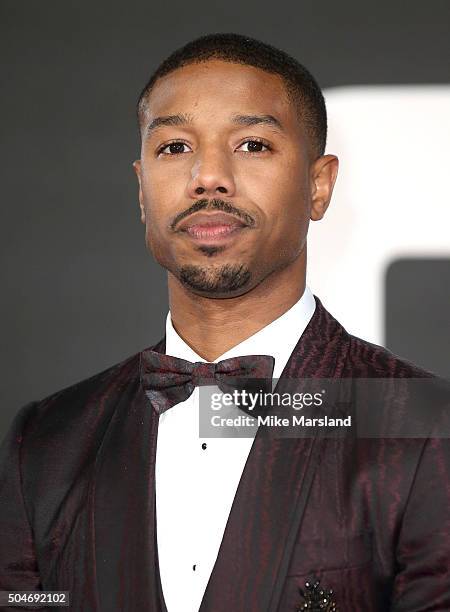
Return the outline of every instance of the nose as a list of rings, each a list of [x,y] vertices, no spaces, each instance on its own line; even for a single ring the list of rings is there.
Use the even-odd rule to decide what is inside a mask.
[[[211,149],[196,157],[191,170],[191,179],[188,186],[188,194],[190,198],[196,199],[200,195],[207,197],[215,197],[219,194],[233,197],[235,190],[235,184],[230,161],[222,151],[214,150]]]

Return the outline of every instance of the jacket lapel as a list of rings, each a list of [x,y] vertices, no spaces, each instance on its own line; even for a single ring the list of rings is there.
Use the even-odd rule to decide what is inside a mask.
[[[163,611],[161,589],[157,561],[155,519],[155,494],[154,477],[158,416],[150,409],[138,376],[120,390],[119,401],[102,443],[96,462],[94,477],[95,486],[94,507],[94,518],[96,574],[100,610],[131,612],[138,610]],[[155,349],[162,347],[160,342]]]
[[[316,434],[306,438],[275,438],[262,434],[261,427],[256,436],[238,487],[215,565],[200,608],[200,612],[227,612],[231,610],[251,612],[275,612],[278,607],[293,548],[302,519],[314,475],[324,444],[324,439]],[[343,327],[325,310],[320,301],[316,297],[316,310],[308,326],[296,346],[278,382],[276,390],[282,392],[283,382],[290,378],[329,378],[340,377],[348,348],[348,336]]]

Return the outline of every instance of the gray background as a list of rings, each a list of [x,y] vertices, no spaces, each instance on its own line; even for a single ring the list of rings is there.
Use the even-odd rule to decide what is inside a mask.
[[[386,344],[394,353],[406,356],[411,361],[450,379],[450,259],[438,259],[431,257],[423,259],[399,259],[391,264],[386,271],[385,282],[385,336]]]
[[[282,2],[169,2],[158,8],[156,2],[132,1],[3,0],[0,4],[1,118],[1,245],[2,331],[0,439],[16,410],[26,401],[37,399],[99,371],[158,340],[162,336],[167,308],[165,274],[144,250],[144,229],[139,220],[136,183],[131,164],[138,155],[139,143],[134,114],[134,103],[149,74],[167,54],[193,37],[213,31],[234,31],[254,36],[287,50],[310,68],[323,87],[357,84],[448,83],[450,3],[446,0],[387,2],[318,0]]]

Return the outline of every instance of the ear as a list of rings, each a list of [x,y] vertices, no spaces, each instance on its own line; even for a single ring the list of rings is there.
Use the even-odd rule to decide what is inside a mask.
[[[136,173],[139,185],[139,201],[141,213],[141,222],[145,224],[145,211],[143,194],[142,189],[142,173],[141,160],[136,160],[132,164]]]
[[[324,155],[315,160],[311,167],[311,211],[310,216],[311,220],[316,221],[322,219],[327,209],[330,202],[335,182],[337,177],[339,162],[338,158],[334,155]]]

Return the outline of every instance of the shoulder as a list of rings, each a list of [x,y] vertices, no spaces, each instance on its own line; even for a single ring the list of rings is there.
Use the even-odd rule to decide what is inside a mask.
[[[140,351],[115,364],[91,376],[23,406],[16,412],[5,439],[4,447],[0,452],[0,460],[3,453],[21,457],[24,473],[37,474],[44,474],[49,466],[59,465],[61,470],[69,469],[71,465],[84,461],[89,457],[94,457],[106,433],[120,406],[127,408],[146,396],[142,392],[140,378]]]
[[[41,436],[46,434],[53,435],[64,432],[68,433],[71,428],[83,427],[96,429],[103,423],[108,422],[120,400],[134,397],[140,388],[140,351],[115,364],[91,376],[57,391],[41,399],[28,403],[17,412],[14,421],[15,426],[26,430],[28,439]]]
[[[445,438],[450,435],[450,381],[405,359],[378,345],[348,334],[349,345],[345,372],[342,378],[361,379],[361,385],[357,386],[360,393],[358,407],[361,415],[384,414],[378,425],[384,427],[383,431],[387,437],[394,437],[394,431],[401,437],[408,437],[425,439],[427,436]],[[448,450],[448,442],[444,444]]]
[[[139,375],[139,361],[140,353],[136,353],[120,362],[115,364],[76,383],[70,385],[47,396],[35,403],[42,408],[63,402],[63,403],[76,401],[81,403],[96,397],[101,397],[104,393],[120,387],[133,381]]]
[[[316,310],[304,335],[307,341],[303,342],[300,347],[305,355],[313,350],[320,355],[322,362],[326,359],[335,363],[335,371],[334,376],[344,378],[352,377],[365,378],[420,378],[437,377],[433,373],[392,352],[384,347],[351,334],[344,327],[324,306],[318,297],[314,295],[316,302]]]
[[[351,370],[352,374],[361,377],[416,378],[432,378],[437,377],[437,375],[392,352],[384,347],[373,343],[345,332],[347,337],[348,347],[348,364]]]

